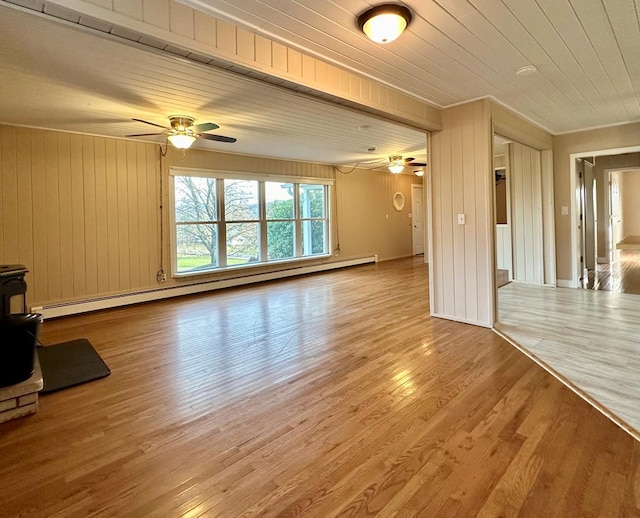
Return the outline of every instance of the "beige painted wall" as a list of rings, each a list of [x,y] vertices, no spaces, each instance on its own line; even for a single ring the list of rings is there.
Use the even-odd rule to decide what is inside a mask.
[[[493,196],[494,182],[492,147],[491,103],[483,100],[448,109],[443,112],[443,130],[432,135],[431,187],[433,252],[430,260],[432,279],[430,287],[432,315],[487,326],[492,326],[494,315],[494,253],[493,248],[494,220]],[[457,220],[458,214],[464,214],[467,222],[461,226]]]
[[[156,273],[160,267],[160,158],[158,145],[123,140],[0,125],[0,264],[18,263],[27,265],[28,302],[30,306],[80,300],[100,296],[141,291],[157,288]],[[408,175],[399,176],[371,171],[358,171],[352,176],[338,179],[338,214],[342,252],[338,260],[378,254],[380,260],[412,255],[410,213],[410,183],[416,179]],[[224,170],[326,178],[334,178],[333,166],[192,150],[183,155],[171,147],[163,164],[164,207],[168,208],[168,169],[171,165]],[[169,272],[169,217],[166,209],[162,251],[165,271]],[[162,286],[238,276],[238,271],[177,281],[170,279]],[[392,209],[391,198],[396,189],[404,193],[407,203],[404,210],[398,214]],[[274,266],[252,271],[274,271]]]
[[[510,144],[511,152],[510,180],[512,245],[513,255],[513,279],[517,281],[539,284],[544,284],[542,198],[542,184],[540,151],[515,142]]]
[[[623,232],[624,236],[640,236],[640,171],[625,171],[623,175],[622,200],[623,214]]]
[[[561,215],[562,206],[571,207],[572,199],[572,193],[570,187],[570,154],[600,150],[635,146],[639,144],[640,123],[633,123],[624,125],[556,136],[553,138],[554,160],[554,178],[556,235],[557,275],[559,281],[568,281],[572,280],[571,261],[572,254],[571,241],[571,220],[569,215]]]
[[[381,260],[404,257],[412,254],[412,229],[410,216],[411,210],[411,183],[418,183],[416,178],[407,174],[394,175],[387,172],[356,169],[351,174],[336,174],[337,198],[339,208],[338,219],[341,254],[343,258],[377,254]],[[393,197],[396,192],[401,192],[405,199],[404,209],[397,212],[393,206]],[[395,234],[394,240],[389,238]]]

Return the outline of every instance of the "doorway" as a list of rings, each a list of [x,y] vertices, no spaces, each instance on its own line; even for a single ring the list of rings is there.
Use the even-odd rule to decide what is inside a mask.
[[[425,254],[425,238],[424,217],[425,213],[424,206],[424,191],[422,185],[412,184],[411,189],[412,217],[412,227],[413,255]]]
[[[640,197],[640,157],[639,148],[632,148],[634,152],[622,152],[618,150],[602,151],[572,157],[573,181],[575,195],[574,242],[574,275],[577,280],[575,286],[587,289],[640,294],[640,208],[637,202]]]

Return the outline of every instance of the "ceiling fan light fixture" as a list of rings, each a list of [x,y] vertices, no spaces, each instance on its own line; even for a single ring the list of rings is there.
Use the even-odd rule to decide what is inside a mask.
[[[399,37],[408,26],[411,21],[412,17],[410,10],[405,6],[397,4],[382,4],[369,9],[358,16],[357,22],[360,29],[369,39],[377,43],[385,44],[393,41]]]
[[[424,171],[421,169],[417,169],[419,170],[415,170],[414,173],[416,176],[420,177],[424,176]]]
[[[388,166],[389,171],[394,174],[400,174],[404,169],[404,162],[401,155],[393,155],[389,157],[390,164]]]
[[[167,140],[177,149],[188,149],[195,142],[196,138],[195,136],[184,131],[185,132],[178,132],[167,136]]]

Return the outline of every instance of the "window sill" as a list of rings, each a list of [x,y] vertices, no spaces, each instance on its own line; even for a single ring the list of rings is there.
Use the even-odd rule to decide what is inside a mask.
[[[290,265],[291,269],[295,268],[297,264],[306,263],[315,260],[331,258],[331,254],[318,254],[312,256],[274,261],[252,263],[248,264],[196,271],[180,272],[174,272],[171,277],[175,279],[179,279],[195,277],[212,276],[220,273],[239,272],[246,272],[262,268],[266,268]],[[276,269],[281,270],[284,268],[277,268]],[[249,272],[247,275],[251,275]]]

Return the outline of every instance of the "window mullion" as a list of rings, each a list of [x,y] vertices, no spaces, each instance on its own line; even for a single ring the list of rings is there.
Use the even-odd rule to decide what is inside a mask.
[[[295,228],[295,257],[302,257],[302,226],[300,210],[300,184],[294,183],[294,206]]]
[[[259,243],[260,255],[260,261],[264,262],[268,260],[267,226],[266,223],[266,196],[265,181],[259,181],[258,186],[259,216],[259,233],[260,239]]]
[[[216,180],[217,202],[217,210],[219,223],[218,227],[218,244],[219,256],[218,261],[221,268],[227,266],[227,257],[226,234],[227,236],[226,227],[224,180],[220,178]]]

